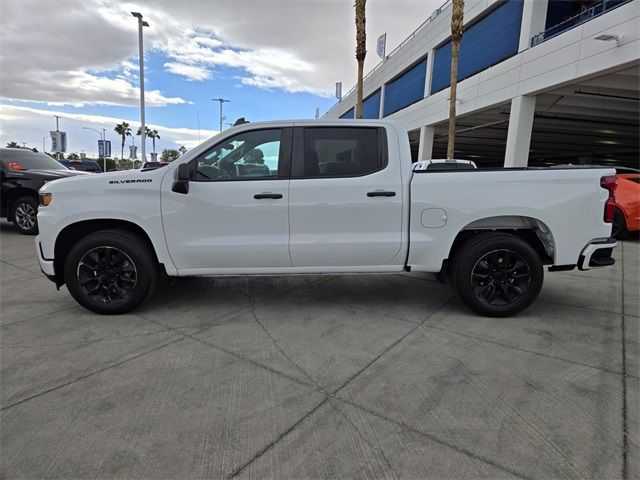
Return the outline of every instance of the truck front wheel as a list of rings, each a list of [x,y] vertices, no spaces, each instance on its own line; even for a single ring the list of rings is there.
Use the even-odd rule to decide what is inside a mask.
[[[135,308],[154,292],[158,281],[158,266],[154,256],[147,244],[136,235],[126,231],[114,230],[103,230],[85,236],[72,247],[67,256],[64,269],[65,279],[69,292],[78,303],[89,310],[102,314],[119,314],[127,312]]]
[[[541,259],[533,247],[517,236],[501,233],[484,233],[476,236],[466,242],[457,252],[452,272],[453,284],[464,303],[470,308],[481,315],[496,317],[504,317],[516,314],[530,305],[537,298],[542,286],[544,273]]]

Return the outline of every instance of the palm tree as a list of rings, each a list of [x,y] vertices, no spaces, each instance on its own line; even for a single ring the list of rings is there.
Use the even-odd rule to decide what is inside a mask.
[[[145,126],[145,147],[146,145],[146,139],[150,138],[151,136],[151,131],[149,127]],[[142,134],[142,130],[140,126],[137,131],[136,135],[141,136]]]
[[[357,96],[355,114],[355,119],[360,119],[362,116],[363,90],[363,75],[364,63],[366,55],[366,31],[365,27],[366,19],[365,10],[366,4],[366,0],[355,0],[355,12],[356,34],[356,58],[358,66],[357,83]]]
[[[153,153],[155,154],[156,152],[156,139],[160,139],[161,138],[158,131],[156,129],[152,130],[147,129],[147,137],[151,138],[152,140]]]
[[[452,0],[451,34],[451,76],[450,87],[449,110],[448,140],[447,149],[447,158],[451,160],[454,156],[455,136],[456,114],[457,78],[458,68],[458,60],[463,32],[463,22],[464,0]]]
[[[115,126],[114,130],[117,134],[121,136],[121,160],[124,160],[124,148],[127,136],[131,136],[131,129],[128,123],[123,121],[123,122]]]
[[[7,144],[7,148],[21,148],[19,144],[17,142],[13,141],[8,143]]]

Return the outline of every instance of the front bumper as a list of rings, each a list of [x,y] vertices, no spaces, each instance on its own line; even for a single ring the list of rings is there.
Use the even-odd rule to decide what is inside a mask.
[[[35,244],[37,253],[38,260],[41,270],[47,278],[55,282],[55,277],[54,260],[45,258],[43,252],[42,246],[38,235],[35,240]]]
[[[594,240],[584,247],[579,257],[578,263],[577,265],[580,270],[587,270],[611,265],[615,264],[615,260],[611,255],[618,242],[613,238],[611,238]]]

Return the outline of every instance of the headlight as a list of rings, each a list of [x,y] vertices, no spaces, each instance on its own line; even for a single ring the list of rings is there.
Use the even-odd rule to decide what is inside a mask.
[[[41,194],[39,195],[40,205],[43,206],[49,206],[52,201],[52,194],[50,193],[44,193],[46,194]]]

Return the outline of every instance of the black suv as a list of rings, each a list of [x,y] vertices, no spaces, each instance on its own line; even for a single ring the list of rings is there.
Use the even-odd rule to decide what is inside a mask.
[[[23,234],[34,235],[38,233],[37,225],[38,191],[46,182],[64,177],[87,174],[88,173],[71,171],[54,159],[44,154],[21,148],[0,148],[0,169],[1,181],[0,216],[5,217],[10,221],[14,223],[18,231]]]

